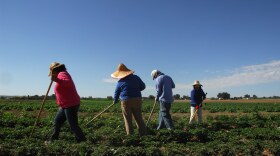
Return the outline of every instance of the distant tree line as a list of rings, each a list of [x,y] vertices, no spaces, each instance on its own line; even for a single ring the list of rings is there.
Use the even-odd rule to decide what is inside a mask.
[[[231,98],[230,94],[226,92],[221,92],[223,93],[218,93],[217,98],[220,100],[226,100],[231,99],[231,100],[246,99],[279,99],[280,97],[280,96],[272,96],[268,97],[262,96],[264,97],[259,97],[254,94],[252,96],[248,94],[246,94],[242,97],[243,96],[237,97],[235,97]],[[211,99],[213,99],[212,97]]]
[[[248,94],[243,95],[245,96],[235,97],[231,97],[231,95],[227,92],[220,92],[222,93],[218,93],[216,98],[214,97],[209,98],[212,100],[220,99],[218,100],[225,100],[232,99],[230,100],[247,99],[280,99],[280,96],[274,96],[264,97],[266,96],[259,97],[254,94],[252,96]],[[0,96],[0,99],[5,99],[24,100],[40,100],[44,99],[45,95],[31,95],[33,96],[28,95],[26,96]],[[81,97],[82,100],[113,100],[113,98],[112,96],[108,96],[105,98],[94,98],[91,96],[87,96],[89,97]],[[174,94],[174,99],[177,100],[190,100],[190,98],[188,95],[184,95],[182,96],[179,94]],[[143,99],[147,99],[154,100],[156,96],[152,95],[147,96],[149,97],[143,97]],[[47,99],[56,99],[55,94],[54,94],[47,96]]]
[[[0,96],[1,99],[6,99],[21,100],[40,100],[44,99],[45,95],[33,95],[31,96],[29,95],[25,96]],[[55,94],[51,94],[53,95],[50,95],[46,98],[49,99],[55,99]]]

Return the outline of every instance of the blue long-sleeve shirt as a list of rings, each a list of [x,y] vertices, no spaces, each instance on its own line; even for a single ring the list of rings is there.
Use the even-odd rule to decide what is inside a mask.
[[[190,94],[192,95],[190,95],[191,103],[190,101],[191,106],[195,107],[197,105],[201,104],[204,98],[206,98],[206,95],[202,89],[201,88],[198,90],[193,89]]]
[[[156,83],[156,89],[157,93],[156,98],[167,103],[172,103],[174,100],[172,89],[175,88],[175,85],[171,77],[167,75],[162,74],[160,75],[155,79]]]
[[[142,91],[146,88],[145,83],[136,75],[132,74],[128,76],[119,80],[117,83],[117,84],[114,95],[114,102],[117,103],[119,98],[123,101],[129,99],[129,98],[142,97],[141,92]]]

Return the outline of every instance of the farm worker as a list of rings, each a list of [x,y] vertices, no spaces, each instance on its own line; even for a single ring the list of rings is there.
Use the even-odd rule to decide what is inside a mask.
[[[50,140],[45,143],[49,143],[53,141],[53,140],[57,140],[59,136],[60,130],[64,122],[67,120],[72,132],[75,134],[76,141],[78,142],[85,141],[86,139],[84,134],[78,124],[78,112],[80,105],[80,98],[76,90],[75,84],[74,83],[70,75],[67,71],[65,65],[57,62],[53,62],[50,66],[50,71],[49,76],[51,76],[51,80],[55,81],[56,83],[54,87],[54,91],[56,96],[56,101],[59,107],[59,109],[54,120],[53,130],[53,134],[51,136]]]
[[[134,72],[126,67],[123,63],[119,64],[116,71],[111,74],[111,78],[119,79],[116,86],[114,94],[114,104],[118,103],[120,97],[121,103],[121,107],[125,125],[127,135],[133,134],[134,132],[133,126],[132,123],[132,115],[133,115],[137,125],[139,131],[139,135],[142,136],[146,134],[147,133],[147,129],[143,119],[141,110],[142,108],[142,97],[141,93],[145,88],[146,87],[144,82],[138,76],[133,74]]]
[[[158,130],[165,127],[169,130],[172,130],[174,127],[172,119],[170,114],[171,104],[173,103],[174,99],[172,89],[175,88],[175,85],[171,77],[167,75],[166,75],[158,70],[153,70],[151,73],[152,78],[156,81],[156,89],[157,93],[155,98],[155,102],[158,102],[158,100],[160,104],[159,119],[159,124],[157,128],[157,130]]]
[[[198,80],[196,80],[195,82],[194,80],[193,88],[190,94],[190,98],[191,102],[190,101],[191,106],[190,111],[191,115],[190,113],[190,119],[189,124],[191,124],[193,120],[192,119],[193,116],[196,110],[197,110],[198,118],[198,123],[201,123],[202,121],[202,103],[205,98],[206,98],[206,94],[204,92],[201,87],[202,87],[202,86]]]

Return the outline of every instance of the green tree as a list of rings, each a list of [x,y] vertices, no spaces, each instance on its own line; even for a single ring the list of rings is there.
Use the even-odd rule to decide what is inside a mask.
[[[245,94],[244,97],[245,98],[250,98],[250,95],[249,94]]]
[[[52,94],[51,97],[51,99],[55,99],[56,98],[55,94]]]
[[[174,97],[174,99],[179,100],[180,98],[180,94],[175,94]]]
[[[191,98],[189,96],[183,95],[182,99],[186,99],[189,100]]]
[[[149,94],[148,99],[155,99],[155,96],[151,95],[150,96]]]
[[[111,96],[107,96],[107,100],[113,100],[113,97]]]
[[[230,99],[230,94],[226,92],[221,92],[223,93],[218,93],[217,97],[220,99]]]

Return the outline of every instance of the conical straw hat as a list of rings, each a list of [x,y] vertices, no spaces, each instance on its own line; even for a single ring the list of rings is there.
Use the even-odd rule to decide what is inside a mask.
[[[113,73],[111,75],[112,78],[120,79],[125,77],[129,75],[134,73],[135,72],[129,69],[123,64],[122,63],[118,65],[117,70]]]

